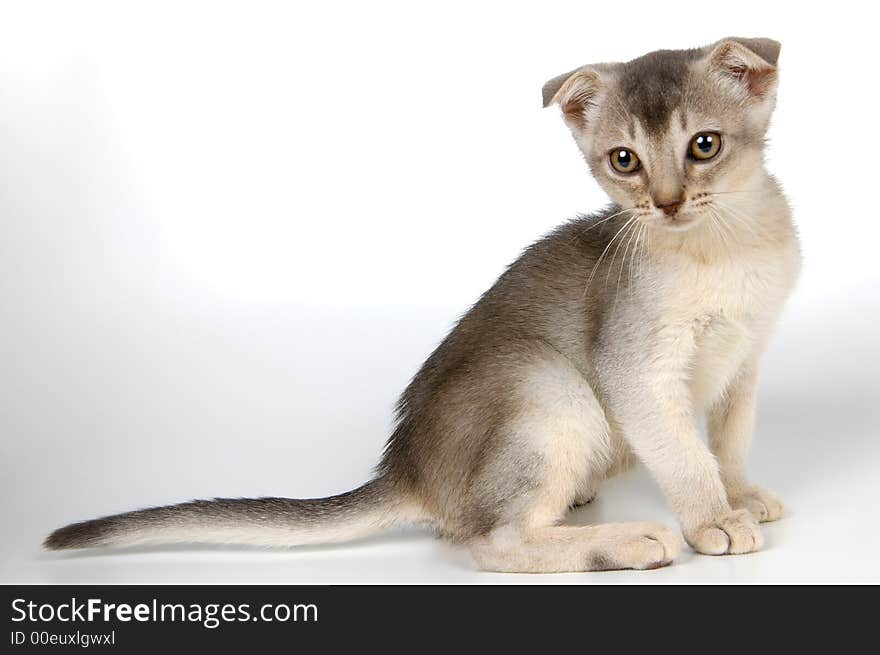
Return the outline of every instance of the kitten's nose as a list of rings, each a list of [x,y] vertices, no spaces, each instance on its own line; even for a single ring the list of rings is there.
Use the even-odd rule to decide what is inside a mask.
[[[655,201],[655,206],[663,211],[667,216],[671,216],[675,214],[679,209],[683,203],[683,199],[673,201],[669,202],[659,202]]]

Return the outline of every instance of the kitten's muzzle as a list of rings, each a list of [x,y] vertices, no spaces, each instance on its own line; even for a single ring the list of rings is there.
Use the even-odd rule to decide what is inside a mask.
[[[667,216],[672,216],[676,214],[684,203],[683,198],[678,200],[669,202],[661,203],[655,202],[655,206],[663,212]]]

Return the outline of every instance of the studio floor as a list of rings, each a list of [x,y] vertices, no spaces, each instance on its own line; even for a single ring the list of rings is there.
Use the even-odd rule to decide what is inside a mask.
[[[656,583],[880,583],[878,511],[880,446],[875,389],[877,350],[870,332],[849,332],[844,339],[833,322],[807,312],[789,312],[765,364],[752,464],[753,480],[778,492],[790,509],[783,521],[765,525],[766,548],[747,556],[712,557],[697,555],[687,548],[672,566],[654,571],[521,575],[475,572],[467,552],[416,529],[403,529],[356,543],[275,551],[245,548],[180,547],[51,553],[39,549],[44,534],[64,523],[128,509],[203,497],[279,495],[310,497],[340,492],[367,480],[388,432],[394,398],[448,326],[454,312],[391,309],[347,310],[271,310],[195,312],[188,308],[165,307],[163,311],[118,316],[117,323],[83,321],[61,341],[31,333],[17,348],[11,344],[2,431],[2,539],[0,543],[0,583],[242,583],[317,584],[372,583],[559,583],[563,584]],[[573,523],[654,519],[675,525],[660,493],[644,470],[637,469],[606,484],[593,504],[570,515]]]

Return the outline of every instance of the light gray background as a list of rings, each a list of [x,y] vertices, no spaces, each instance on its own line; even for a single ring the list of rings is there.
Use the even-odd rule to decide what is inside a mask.
[[[878,212],[871,195],[877,184],[876,76],[871,17],[856,3],[836,2],[834,15],[799,10],[797,21],[770,3],[741,3],[734,17],[691,2],[632,3],[618,9],[549,1],[527,10],[507,4],[327,4],[307,10],[282,4],[152,3],[137,10],[125,3],[0,4],[0,485],[0,582],[256,582],[301,583],[413,582],[880,582],[878,511]],[[342,492],[367,480],[388,434],[395,397],[455,320],[527,243],[566,218],[604,203],[556,113],[538,109],[542,81],[590,60],[628,59],[650,49],[703,44],[728,34],[773,36],[783,41],[781,97],[772,133],[770,164],[791,195],[805,251],[805,272],[765,362],[752,469],[755,480],[776,490],[790,505],[789,517],[766,528],[767,548],[759,554],[716,559],[686,552],[674,566],[653,572],[519,576],[475,573],[465,552],[407,529],[355,544],[280,551],[193,548],[48,554],[38,548],[46,532],[70,521],[139,507],[209,496],[316,496]],[[607,485],[594,505],[573,515],[572,521],[674,520],[647,474],[637,470]]]

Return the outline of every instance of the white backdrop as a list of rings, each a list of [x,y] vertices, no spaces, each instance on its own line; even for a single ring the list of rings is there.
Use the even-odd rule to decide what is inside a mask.
[[[650,574],[613,573],[600,581],[880,579],[869,541],[879,535],[867,519],[880,488],[877,475],[878,254],[877,163],[876,19],[863,2],[817,5],[739,1],[734,12],[708,2],[632,2],[624,3],[553,2],[93,3],[1,3],[0,12],[0,445],[3,453],[1,517],[14,536],[0,543],[3,581],[268,581],[501,580],[472,573],[463,554],[414,533],[338,548],[276,554],[191,549],[66,557],[38,553],[41,534],[63,522],[134,507],[216,495],[319,495],[346,490],[368,478],[389,429],[394,398],[447,329],[525,246],[561,221],[604,204],[556,110],[540,109],[540,87],[547,78],[585,63],[633,58],[649,50],[703,45],[724,36],[770,36],[783,42],[779,102],[770,136],[769,165],[790,194],[805,250],[805,270],[766,365],[755,460],[762,481],[789,497],[792,518],[769,529],[771,549],[757,556],[724,560],[687,556],[680,566]],[[637,472],[584,515],[584,520],[672,519],[648,479]],[[594,581],[595,577],[553,576],[563,581]]]

